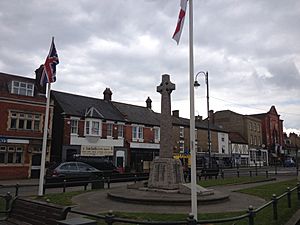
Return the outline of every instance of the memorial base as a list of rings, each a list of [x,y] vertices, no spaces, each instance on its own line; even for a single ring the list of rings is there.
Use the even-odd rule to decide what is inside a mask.
[[[171,158],[159,158],[154,160],[152,163],[152,168],[150,172],[148,183],[148,188],[160,189],[171,190],[179,189],[181,183],[182,185],[183,181],[183,173],[182,166],[180,160]]]

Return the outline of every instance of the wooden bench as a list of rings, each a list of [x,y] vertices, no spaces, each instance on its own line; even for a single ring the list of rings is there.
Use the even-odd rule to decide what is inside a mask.
[[[200,175],[200,180],[202,176],[203,177],[205,178],[205,179],[213,177],[215,177],[216,180],[219,174],[219,168],[204,168],[206,169],[202,169]]]
[[[67,215],[71,208],[69,207],[61,207],[53,204],[43,203],[38,201],[25,199],[17,197],[17,198],[13,199],[9,209],[6,213],[6,217],[0,219],[0,225],[11,225],[15,224],[20,225],[57,225],[57,220],[65,220]]]

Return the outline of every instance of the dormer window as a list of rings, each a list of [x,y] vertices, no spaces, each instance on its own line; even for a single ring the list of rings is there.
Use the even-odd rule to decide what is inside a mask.
[[[34,85],[32,83],[28,83],[16,81],[12,81],[11,93],[14,94],[22,95],[27,96],[33,96],[34,92]]]

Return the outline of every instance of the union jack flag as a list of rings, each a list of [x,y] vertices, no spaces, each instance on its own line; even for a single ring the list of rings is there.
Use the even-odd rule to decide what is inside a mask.
[[[56,81],[56,65],[59,64],[58,54],[57,53],[54,42],[54,38],[53,36],[49,53],[44,64],[44,68],[42,74],[42,76],[40,82],[41,86],[43,86],[47,83],[52,83]]]

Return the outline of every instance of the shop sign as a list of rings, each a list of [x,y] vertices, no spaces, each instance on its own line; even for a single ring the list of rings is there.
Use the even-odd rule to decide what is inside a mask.
[[[3,137],[0,137],[0,143],[7,143],[7,138]]]
[[[81,146],[81,156],[113,156],[113,147],[111,146],[91,146],[83,145],[85,146]]]

